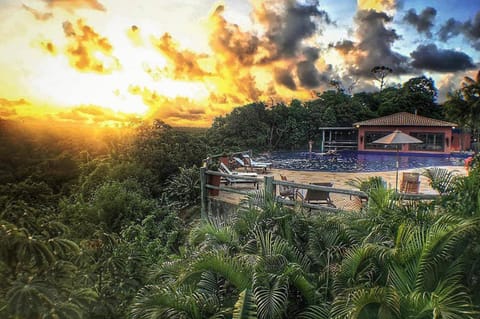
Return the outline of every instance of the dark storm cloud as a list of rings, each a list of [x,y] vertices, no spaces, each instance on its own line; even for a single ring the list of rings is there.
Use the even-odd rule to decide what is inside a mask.
[[[410,54],[413,59],[412,63],[411,63],[414,68],[439,72],[449,72],[464,71],[475,67],[471,58],[466,53],[450,50],[446,50],[438,49],[435,44],[431,44],[418,46],[416,50]]]
[[[285,69],[275,68],[274,71],[274,76],[275,82],[284,86],[290,89],[291,90],[296,90],[296,84],[290,71],[291,70]]]
[[[462,30],[465,37],[469,39],[472,43],[472,45],[476,48],[474,49],[480,50],[480,11],[478,12],[477,12],[473,20],[469,20],[463,24],[463,26]]]
[[[306,60],[307,61],[302,61],[297,64],[297,75],[302,85],[303,86],[309,88],[314,88],[319,86],[321,82],[320,79],[319,73],[316,67],[315,68],[315,64],[310,61]]]
[[[462,27],[462,23],[452,18],[450,18],[442,25],[438,33],[440,40],[445,41],[460,34],[461,32]]]
[[[478,11],[472,21],[471,19],[464,22],[459,21],[452,18],[448,19],[441,27],[438,33],[440,40],[445,41],[453,37],[457,36],[461,34],[470,41],[472,45],[476,50],[480,50],[480,11]]]
[[[264,4],[255,11],[255,16],[266,28],[266,35],[270,42],[274,44],[277,51],[277,55],[290,57],[295,55],[300,48],[303,40],[309,38],[315,34],[321,32],[320,23],[330,24],[332,23],[326,11],[319,9],[319,0],[315,1],[310,1],[303,4],[292,1],[285,1],[285,9],[281,12],[277,12],[269,8],[268,4]]]
[[[371,68],[378,65],[384,65],[393,69],[396,75],[408,73],[411,70],[407,64],[407,58],[399,53],[392,50],[393,43],[401,38],[394,29],[387,29],[384,24],[392,22],[392,18],[383,12],[378,12],[374,10],[361,10],[356,13],[355,20],[357,27],[355,32],[359,41],[355,43],[348,41],[337,43],[334,47],[345,56],[345,60],[353,62],[349,72],[355,76],[371,77]]]
[[[430,7],[426,7],[418,16],[415,9],[410,9],[402,20],[412,25],[416,28],[419,33],[424,33],[427,37],[432,38],[431,28],[434,26],[433,22],[435,18],[437,13],[436,9]]]
[[[355,44],[353,41],[349,40],[345,40],[341,41],[340,43],[340,41],[335,44],[331,44],[328,46],[333,47],[344,54],[346,54],[349,52],[354,50],[355,48]]]
[[[325,73],[320,73],[315,64],[319,57],[319,49],[312,47],[308,47],[303,50],[303,55],[306,59],[297,63],[297,75],[301,85],[307,88],[314,88],[319,86],[319,85],[327,83],[330,76]]]
[[[319,57],[319,49],[314,47],[308,47],[303,50],[303,53],[306,59],[312,61],[312,62],[316,61]]]

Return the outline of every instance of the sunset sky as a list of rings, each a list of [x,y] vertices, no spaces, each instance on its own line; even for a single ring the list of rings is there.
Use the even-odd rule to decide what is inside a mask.
[[[473,76],[480,67],[480,0],[443,0],[439,1],[351,0],[300,1],[288,0],[226,0],[221,2],[210,0],[23,0],[0,0],[0,118],[11,119],[91,123],[101,125],[117,125],[135,118],[158,118],[174,126],[209,126],[214,117],[228,113],[234,107],[257,101],[272,103],[294,99],[309,100],[315,92],[331,89],[330,80],[338,80],[354,92],[378,90],[378,84],[373,80],[370,70],[377,65],[389,66],[394,72],[388,79],[389,84],[401,83],[411,77],[423,75],[434,78],[441,102],[449,90],[458,89],[464,75]]]

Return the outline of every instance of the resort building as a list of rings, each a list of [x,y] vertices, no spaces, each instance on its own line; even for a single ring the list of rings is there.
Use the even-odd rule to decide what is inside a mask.
[[[445,121],[434,119],[405,112],[401,112],[382,117],[355,123],[353,125],[358,131],[357,139],[359,151],[391,151],[396,149],[398,145],[390,145],[376,144],[372,142],[397,130],[423,141],[425,143],[419,144],[404,144],[398,146],[400,152],[444,153],[449,153],[463,151],[470,148],[471,139],[470,134],[463,134],[457,129],[457,124]]]

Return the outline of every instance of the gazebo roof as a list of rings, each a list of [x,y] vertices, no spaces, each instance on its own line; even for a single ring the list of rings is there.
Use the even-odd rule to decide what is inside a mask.
[[[439,120],[417,115],[411,113],[405,112],[400,112],[394,114],[364,121],[354,123],[353,126],[417,126],[440,127],[454,127],[459,125],[455,123]]]

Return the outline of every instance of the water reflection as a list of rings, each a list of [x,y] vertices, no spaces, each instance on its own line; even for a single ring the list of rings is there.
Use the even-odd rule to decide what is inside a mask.
[[[359,153],[355,151],[341,151],[333,155],[328,155],[324,153],[306,152],[276,152],[270,154],[263,159],[273,162],[274,168],[300,170],[331,171],[345,172],[368,171],[390,171],[396,169],[396,163],[397,155],[394,153]],[[449,155],[429,155],[409,154],[407,155],[399,155],[399,170],[436,166],[462,166],[464,157]]]

